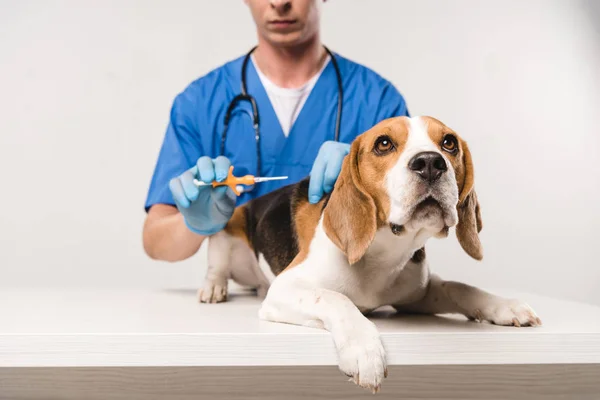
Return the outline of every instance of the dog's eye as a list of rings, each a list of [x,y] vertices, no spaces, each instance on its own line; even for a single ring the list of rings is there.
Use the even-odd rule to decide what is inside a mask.
[[[380,155],[386,154],[394,149],[394,147],[393,143],[390,138],[386,136],[383,136],[378,138],[375,144],[374,149],[377,154]]]
[[[446,151],[452,154],[455,154],[458,150],[458,142],[455,136],[451,135],[452,134],[448,134],[444,136],[442,143],[442,148]]]

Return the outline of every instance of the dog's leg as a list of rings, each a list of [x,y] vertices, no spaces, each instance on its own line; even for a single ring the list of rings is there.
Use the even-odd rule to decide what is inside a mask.
[[[355,383],[374,392],[379,391],[382,380],[387,374],[385,352],[376,326],[363,315],[347,296],[340,293],[325,289],[313,287],[297,278],[293,269],[282,274],[272,283],[270,288],[259,312],[259,318],[270,321],[301,325],[328,330],[331,334],[338,353],[340,370],[353,379]]]
[[[463,315],[472,320],[487,321],[499,325],[530,326],[536,326],[541,325],[541,321],[529,305],[516,299],[508,299],[494,295],[472,286],[458,282],[444,281],[437,276],[432,274],[425,297],[418,302],[393,306],[400,312],[408,312],[428,314],[435,314],[458,313]]]
[[[221,231],[210,237],[208,245],[208,265],[203,286],[198,292],[198,298],[200,302],[207,303],[216,303],[226,301],[227,297],[227,292],[228,280],[231,274],[230,271],[231,265],[230,265],[233,243],[232,237],[225,232]]]

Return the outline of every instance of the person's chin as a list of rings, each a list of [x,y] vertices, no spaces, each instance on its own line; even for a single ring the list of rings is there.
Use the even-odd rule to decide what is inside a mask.
[[[274,31],[270,31],[267,35],[269,41],[273,44],[284,47],[293,46],[301,44],[305,39],[302,31],[280,32]]]

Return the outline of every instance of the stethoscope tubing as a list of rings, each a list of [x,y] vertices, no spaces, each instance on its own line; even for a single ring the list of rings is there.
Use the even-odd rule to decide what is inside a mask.
[[[257,172],[256,176],[260,176],[261,166],[260,139],[260,117],[256,101],[253,96],[247,94],[246,75],[247,65],[250,59],[251,54],[258,46],[254,46],[246,55],[243,61],[241,72],[241,93],[237,95],[232,99],[227,108],[224,119],[224,128],[221,137],[221,143],[220,154],[224,156],[225,150],[225,145],[230,119],[233,111],[237,104],[242,101],[250,101],[252,108],[252,117],[255,136],[257,155]],[[338,88],[338,98],[334,139],[335,141],[339,141],[339,134],[341,126],[341,122],[343,101],[343,83],[339,66],[333,54],[328,48],[324,46],[331,58],[335,70]]]

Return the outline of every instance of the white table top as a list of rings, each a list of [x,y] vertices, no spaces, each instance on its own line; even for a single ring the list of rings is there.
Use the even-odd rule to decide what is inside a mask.
[[[304,327],[261,321],[257,317],[260,300],[251,294],[240,292],[232,294],[228,302],[219,304],[201,304],[196,301],[195,290],[38,290],[13,290],[0,292],[0,367],[17,366],[225,366],[274,365],[337,365],[337,356],[328,331]],[[544,326],[536,328],[503,327],[468,321],[463,316],[447,316],[443,317],[394,315],[392,310],[382,309],[370,317],[380,329],[390,365],[566,363],[600,363],[600,307],[531,295],[494,291],[499,294],[517,297],[529,303],[542,319]]]

